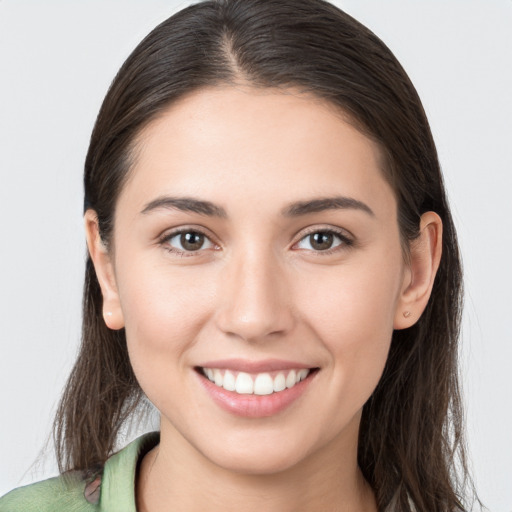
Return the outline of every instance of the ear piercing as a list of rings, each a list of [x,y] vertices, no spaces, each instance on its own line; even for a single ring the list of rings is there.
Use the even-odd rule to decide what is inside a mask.
[[[404,311],[403,314],[404,317],[406,318],[410,317],[411,313],[410,311]]]
[[[111,315],[112,317],[113,313],[109,311],[105,313],[105,315],[110,317]]]

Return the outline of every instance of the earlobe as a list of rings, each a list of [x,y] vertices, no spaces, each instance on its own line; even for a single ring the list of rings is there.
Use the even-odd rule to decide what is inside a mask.
[[[395,313],[394,329],[405,329],[415,324],[418,320],[426,307],[431,294],[434,281],[440,263],[442,251],[442,220],[436,212],[427,212],[422,215],[420,222],[420,233],[417,239],[413,240],[410,245],[410,258],[407,270],[404,274],[404,279],[402,288]]]
[[[115,277],[114,269],[109,252],[105,246],[100,236],[97,216],[95,210],[87,210],[84,216],[87,243],[89,254],[93,262],[96,274],[101,290],[103,298],[103,315],[105,323],[110,329],[117,330],[124,327],[124,319],[120,303]]]

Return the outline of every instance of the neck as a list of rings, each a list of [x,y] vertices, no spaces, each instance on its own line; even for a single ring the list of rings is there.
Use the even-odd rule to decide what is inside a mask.
[[[219,467],[196,450],[182,438],[177,437],[175,432],[163,428],[159,445],[145,456],[141,465],[136,485],[137,510],[141,512],[157,512],[171,510],[178,512],[191,512],[207,510],[211,512],[235,510],[239,512],[249,512],[263,510],[267,512],[304,512],[314,510],[330,512],[377,512],[373,493],[357,465],[357,442],[347,443],[347,438],[336,439],[299,463],[287,469],[269,474],[247,474]]]

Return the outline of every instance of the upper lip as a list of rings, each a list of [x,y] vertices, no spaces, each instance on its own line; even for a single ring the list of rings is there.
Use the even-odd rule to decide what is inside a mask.
[[[197,365],[202,368],[222,369],[234,371],[240,371],[248,373],[260,373],[273,371],[297,369],[310,369],[315,367],[313,366],[299,362],[276,359],[270,359],[255,361],[234,358],[232,359],[227,359],[210,361]]]

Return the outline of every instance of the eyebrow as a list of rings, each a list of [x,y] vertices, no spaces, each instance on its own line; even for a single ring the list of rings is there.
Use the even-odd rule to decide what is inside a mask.
[[[207,216],[223,218],[227,218],[227,213],[223,208],[211,202],[188,197],[180,197],[180,198],[164,196],[156,199],[147,204],[144,208],[141,213],[146,214],[159,209],[169,209],[195,213]]]
[[[376,216],[369,206],[362,202],[353,198],[341,196],[333,196],[335,197],[319,198],[295,202],[284,208],[281,212],[284,217],[296,217],[313,213],[321,212],[326,210],[353,209],[361,211],[373,216]],[[225,209],[209,201],[202,200],[191,197],[176,197],[162,196],[148,203],[141,212],[143,215],[159,209],[167,209],[184,211],[212,217],[227,218],[228,216]]]
[[[333,196],[335,197],[319,198],[296,202],[286,207],[282,212],[283,215],[289,217],[294,217],[314,213],[316,213],[327,210],[350,209],[360,210],[374,217],[375,215],[371,208],[366,204],[353,198],[341,196]]]

